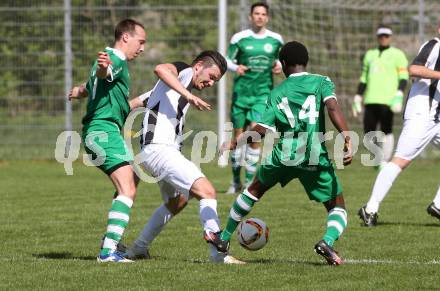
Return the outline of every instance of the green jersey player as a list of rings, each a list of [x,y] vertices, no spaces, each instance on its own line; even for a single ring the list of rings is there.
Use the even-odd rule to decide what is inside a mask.
[[[326,231],[322,239],[315,246],[315,251],[326,259],[329,264],[339,265],[343,261],[333,249],[333,244],[339,237],[347,225],[347,218],[342,189],[328,156],[324,141],[321,137],[325,132],[325,124],[324,107],[326,107],[332,122],[345,139],[344,150],[346,154],[343,161],[344,165],[350,164],[352,159],[350,139],[348,135],[348,127],[336,99],[334,92],[334,85],[328,77],[306,73],[305,68],[308,61],[308,52],[304,45],[295,41],[285,44],[280,52],[280,60],[287,79],[272,91],[267,103],[263,118],[252,130],[262,135],[269,129],[276,131],[280,134],[280,140],[266,160],[259,168],[256,176],[250,186],[238,196],[230,210],[227,225],[220,238],[226,246],[232,234],[241,220],[250,212],[254,204],[261,199],[264,193],[278,183],[284,186],[293,179],[298,178],[310,199],[323,203],[328,212]],[[227,150],[249,141],[249,132],[246,132],[237,139],[227,143],[221,149]]]
[[[121,239],[128,222],[131,209],[136,193],[136,179],[130,163],[133,159],[125,144],[121,131],[130,110],[130,106],[127,99],[129,94],[130,82],[127,61],[132,60],[144,51],[145,33],[143,25],[131,19],[126,19],[117,24],[115,31],[115,43],[113,48],[107,48],[98,54],[98,58],[92,68],[86,85],[74,87],[69,98],[83,98],[88,96],[87,112],[83,120],[83,136],[85,150],[93,159],[94,164],[109,176],[116,189],[117,196],[113,201],[108,217],[106,234],[98,258],[99,262],[129,262],[117,252],[117,245]]]
[[[228,69],[236,72],[234,79],[233,95],[230,115],[234,130],[234,138],[243,132],[247,125],[253,126],[256,122],[260,121],[265,105],[267,99],[273,86],[273,73],[277,74],[281,73],[281,65],[277,59],[279,50],[283,44],[282,36],[265,28],[269,19],[268,14],[270,9],[266,3],[258,2],[251,6],[249,19],[251,24],[251,28],[237,33],[232,37],[228,51],[227,62],[228,60]],[[259,159],[260,149],[259,142],[251,143],[250,144],[245,154],[246,184],[250,183],[256,171],[256,165]],[[240,175],[242,154],[242,149],[237,149],[232,152],[231,157],[233,180],[230,188],[227,193],[231,194],[237,192],[241,189]]]

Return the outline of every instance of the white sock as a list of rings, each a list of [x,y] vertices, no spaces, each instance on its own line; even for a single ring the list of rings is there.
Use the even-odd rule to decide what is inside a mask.
[[[371,196],[367,204],[366,209],[367,213],[374,213],[378,212],[379,206],[382,201],[387,194],[391,187],[394,181],[402,170],[399,166],[391,162],[388,162],[379,173],[376,179],[372,192]]]
[[[439,209],[440,209],[440,187],[439,187],[436,195],[433,201],[435,207]]]
[[[387,134],[384,139],[383,146],[383,159],[385,162],[389,162],[392,157],[393,153],[394,145],[394,135],[392,134]]]
[[[242,153],[242,147],[240,147],[233,150],[231,152],[231,160],[232,166],[233,168],[237,168],[241,167]]]
[[[162,230],[168,222],[172,219],[173,215],[163,203],[161,206],[157,208],[148,221],[145,225],[142,232],[139,236],[134,243],[137,247],[142,248],[146,248],[148,249],[152,242]]]
[[[200,207],[199,211],[200,219],[202,225],[205,232],[207,231],[216,233],[220,231],[219,222],[219,221],[216,208],[217,208],[217,200],[215,199],[201,199],[199,202],[199,207]]]
[[[260,154],[260,148],[255,149],[248,147],[246,151],[245,157],[246,165],[245,164],[246,172],[247,172],[246,175],[249,180],[250,175],[251,176],[253,177],[255,174],[257,169],[257,165],[259,160]]]

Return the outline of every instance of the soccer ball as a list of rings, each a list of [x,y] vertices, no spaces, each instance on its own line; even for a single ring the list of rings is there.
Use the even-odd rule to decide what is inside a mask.
[[[269,230],[265,223],[261,220],[257,218],[250,218],[241,222],[238,227],[237,232],[237,238],[241,246],[248,250],[255,251],[260,249],[264,247],[268,241],[269,237]]]

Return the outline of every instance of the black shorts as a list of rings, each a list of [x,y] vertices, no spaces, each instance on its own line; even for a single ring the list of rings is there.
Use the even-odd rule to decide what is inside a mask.
[[[364,125],[364,133],[368,133],[368,132],[377,130],[378,124],[380,124],[380,130],[387,134],[392,133],[393,115],[394,115],[389,106],[381,104],[365,104]]]

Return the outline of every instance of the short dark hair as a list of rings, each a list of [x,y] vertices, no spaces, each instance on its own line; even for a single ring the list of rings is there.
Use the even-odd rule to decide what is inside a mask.
[[[139,26],[144,29],[144,26],[140,23],[132,19],[124,19],[117,24],[115,28],[115,41],[119,41],[124,33],[128,33],[131,35],[133,35],[137,26]]]
[[[202,62],[204,67],[209,67],[213,65],[216,65],[220,70],[222,75],[226,72],[227,68],[227,64],[226,60],[219,52],[211,50],[207,50],[202,52],[193,60],[192,65],[194,65],[199,62]]]
[[[279,59],[282,63],[284,65],[288,67],[289,66],[302,65],[307,66],[308,61],[309,57],[307,49],[302,43],[294,41],[293,41],[286,43],[281,49],[279,55]]]
[[[266,10],[267,14],[269,14],[269,5],[265,2],[257,2],[253,4],[252,5],[250,10],[250,14],[252,14],[255,8],[258,7],[264,7]]]

